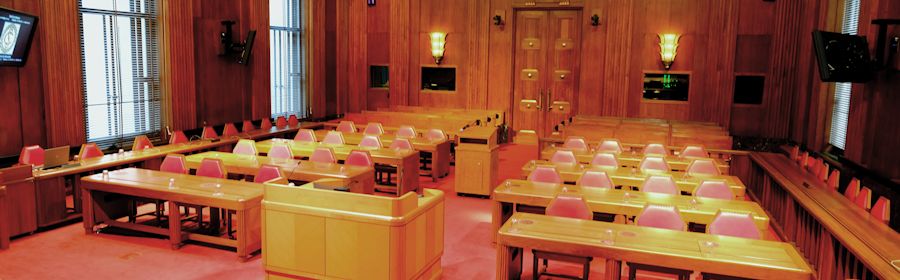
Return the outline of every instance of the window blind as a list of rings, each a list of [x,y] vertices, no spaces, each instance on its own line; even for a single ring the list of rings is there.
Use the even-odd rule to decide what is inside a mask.
[[[134,136],[148,134],[157,135],[161,129],[157,5],[156,0],[79,0],[85,118],[87,141],[97,143],[103,147],[132,140]]]
[[[300,118],[307,117],[308,105],[308,97],[306,93],[306,67],[304,41],[305,28],[303,17],[304,0],[270,0],[270,57],[271,79],[271,112],[273,117],[283,115],[297,114]]]
[[[849,112],[852,87],[852,83],[835,83],[834,100],[833,105],[829,143],[833,146],[841,149],[845,149],[847,126],[849,118]],[[856,35],[858,30],[858,26],[860,6],[860,0],[845,0],[844,3],[842,27],[842,33]]]

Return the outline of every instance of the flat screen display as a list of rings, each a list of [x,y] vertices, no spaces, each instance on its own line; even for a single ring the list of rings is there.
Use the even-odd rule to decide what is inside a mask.
[[[0,66],[23,66],[26,62],[33,36],[36,29],[37,17],[12,10],[0,7]]]
[[[873,66],[870,59],[868,45],[865,37],[822,31],[813,31],[814,45],[817,57],[819,68],[820,77],[823,82],[842,82],[863,83],[871,80],[873,73]]]

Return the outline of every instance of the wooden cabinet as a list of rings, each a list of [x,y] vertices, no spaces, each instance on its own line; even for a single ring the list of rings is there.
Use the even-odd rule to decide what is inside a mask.
[[[497,183],[499,159],[499,148],[497,145],[496,134],[497,130],[493,127],[479,127],[475,128],[471,128],[459,134],[459,143],[456,149],[456,187],[455,191],[459,194],[461,193],[484,196],[490,196]]]
[[[0,170],[0,185],[6,185],[6,204],[7,208],[6,215],[0,219],[0,223],[6,224],[7,230],[10,236],[15,236],[36,231],[37,229],[37,219],[35,195],[35,187],[32,175],[31,166],[16,166]]]

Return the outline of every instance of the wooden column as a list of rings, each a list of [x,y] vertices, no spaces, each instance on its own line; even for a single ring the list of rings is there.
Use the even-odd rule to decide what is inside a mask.
[[[38,33],[44,45],[53,47],[42,48],[43,83],[45,94],[45,105],[44,112],[47,122],[47,129],[48,146],[70,145],[77,146],[83,143],[86,138],[84,119],[81,54],[78,5],[78,1],[44,1],[42,4],[43,15],[38,28],[44,30]]]
[[[470,17],[468,23],[468,34],[470,38],[468,46],[469,59],[467,60],[469,68],[466,75],[466,79],[468,79],[467,108],[472,109],[486,109],[488,101],[487,98],[487,83],[489,78],[488,67],[489,33],[493,24],[491,19],[493,14],[490,10],[490,1],[478,0],[470,0],[468,5]],[[413,88],[409,94],[414,94],[419,91]]]
[[[780,1],[776,3],[775,25],[772,44],[777,47],[772,49],[767,77],[764,94],[769,96],[763,101],[767,109],[762,136],[776,138],[785,138],[789,136],[791,109],[797,89],[796,82],[800,41],[809,39],[808,35],[799,33],[800,22],[796,17],[802,14],[803,1]]]
[[[610,0],[608,4],[607,19],[603,21],[607,26],[607,37],[602,79],[605,83],[602,87],[602,91],[599,114],[610,116],[628,116],[629,95],[624,93],[628,92],[629,84],[634,82],[629,80],[629,73],[631,66],[634,16],[635,1],[623,0]],[[637,103],[633,106],[637,109]]]
[[[734,86],[734,69],[737,35],[738,13],[739,1],[711,1],[709,9],[708,31],[709,41],[706,65],[706,70],[709,74],[706,80],[706,89],[718,93],[714,94],[696,92],[692,97],[690,115],[690,120],[715,122],[727,129],[730,124],[730,117]],[[695,53],[695,55],[705,55],[707,54]]]
[[[249,20],[249,30],[256,30],[256,35],[249,66],[250,81],[247,85],[249,89],[251,111],[249,117],[253,119],[267,118],[271,116],[271,96],[270,41],[270,36],[269,0],[247,0],[248,8],[246,9]],[[307,51],[311,45],[308,40],[304,40]],[[311,63],[307,63],[307,71],[312,68]],[[306,12],[309,6],[302,8]],[[307,81],[310,81],[309,77],[305,77]],[[311,87],[307,87],[307,93]],[[243,117],[247,118],[246,113]],[[305,15],[304,18],[310,18]],[[312,62],[311,59],[306,62]]]
[[[409,96],[414,91],[409,87],[410,67],[409,69],[410,53],[409,51],[413,46],[410,39],[410,1],[399,0],[401,1],[392,1],[390,7],[390,40],[389,45],[391,49],[390,55],[389,78],[390,89],[389,97],[391,105],[409,105]]]
[[[327,111],[326,94],[326,78],[328,74],[326,66],[326,57],[331,50],[327,50],[326,39],[326,0],[315,0],[310,1],[308,17],[309,21],[307,26],[308,34],[307,38],[308,54],[308,73],[309,78],[308,95],[313,117],[325,117]]]
[[[193,5],[190,1],[168,0],[160,0],[159,5],[159,20],[161,32],[159,38],[161,66],[160,78],[162,87],[163,106],[162,107],[165,123],[174,130],[191,129],[197,127],[197,102],[195,76]]]

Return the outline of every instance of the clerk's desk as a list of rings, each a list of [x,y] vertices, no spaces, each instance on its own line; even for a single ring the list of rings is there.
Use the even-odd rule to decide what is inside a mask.
[[[603,167],[580,164],[566,164],[552,163],[548,161],[538,160],[532,160],[522,168],[522,178],[527,178],[528,174],[538,166],[554,166],[565,183],[576,183],[586,170],[605,171],[616,186],[623,186],[634,187],[639,189],[649,175],[658,175],[671,176],[675,181],[678,188],[681,192],[691,193],[705,180],[724,181],[730,188],[735,195],[735,199],[740,200],[744,198],[746,191],[746,187],[740,179],[735,176],[725,175],[706,175],[686,176],[685,172],[655,172],[651,171],[645,172],[635,169],[621,167],[617,168]]]
[[[589,221],[524,213],[517,213],[497,231],[497,279],[520,279],[522,267],[523,248],[581,256],[592,256],[606,259],[605,279],[621,279],[621,262],[633,262],[714,274],[755,279],[813,279],[812,270],[797,249],[789,243],[716,235],[593,221]]]
[[[190,155],[185,157],[188,169],[197,169],[204,158],[210,158],[222,160],[225,170],[230,174],[235,174],[255,176],[262,165],[268,165],[277,166],[281,171],[285,179],[292,180],[310,182],[322,179],[331,179],[323,180],[336,187],[348,187],[351,192],[372,194],[374,190],[374,168],[331,163],[321,163],[292,159],[281,159],[255,155],[242,155],[213,151]]]
[[[113,170],[128,167],[137,166],[156,169],[164,156],[170,153],[189,154],[198,152],[230,148],[240,139],[261,139],[291,135],[300,129],[309,129],[321,127],[321,123],[301,123],[295,126],[276,127],[266,130],[259,129],[241,133],[236,136],[222,137],[154,147],[144,151],[131,151],[120,154],[109,154],[99,157],[77,161],[67,166],[45,170],[38,169],[32,170],[31,166],[15,166],[0,170],[0,185],[6,185],[8,198],[8,215],[10,236],[15,236],[36,231],[40,227],[45,227],[81,218],[82,211],[79,187],[81,177],[105,170]],[[67,204],[67,193],[73,196],[72,203]]]
[[[434,181],[449,174],[450,156],[450,148],[451,142],[448,138],[438,141],[433,141],[420,137],[409,139],[414,149],[423,152],[429,152],[432,156],[429,163],[431,169],[429,173]],[[352,145],[358,145],[366,134],[362,133],[342,133],[345,144]],[[390,147],[393,142],[394,134],[386,134],[379,137],[384,148]],[[330,130],[317,130],[315,132],[317,139],[323,139]]]

